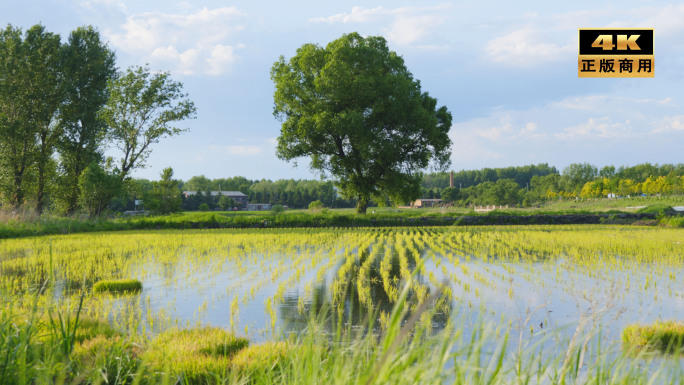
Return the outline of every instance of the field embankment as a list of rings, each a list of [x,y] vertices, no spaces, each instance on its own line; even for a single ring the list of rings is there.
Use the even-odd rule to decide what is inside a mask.
[[[207,229],[230,228],[290,228],[367,227],[447,226],[587,224],[662,225],[670,227],[684,227],[684,218],[667,207],[660,205],[652,205],[635,212],[627,212],[615,210],[604,212],[589,211],[573,209],[567,210],[527,209],[498,210],[487,212],[476,212],[464,209],[401,210],[391,209],[376,209],[362,216],[349,210],[325,210],[321,212],[311,212],[307,210],[294,210],[278,213],[266,211],[258,212],[190,212],[161,216],[150,216],[90,219],[74,217],[70,218],[49,216],[44,216],[28,220],[12,220],[0,222],[0,239],[30,236],[90,232],[151,229]]]

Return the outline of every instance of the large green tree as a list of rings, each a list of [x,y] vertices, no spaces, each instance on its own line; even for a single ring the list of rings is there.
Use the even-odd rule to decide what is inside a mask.
[[[388,197],[395,202],[406,202],[417,198],[420,193],[420,170],[432,163],[441,169],[449,163],[451,141],[448,136],[452,118],[446,107],[437,108],[436,99],[421,91],[420,82],[414,79],[399,55],[388,49],[386,40],[381,37],[363,37],[357,33],[349,33],[330,43],[324,48],[314,44],[306,44],[298,49],[295,56],[287,60],[283,56],[272,66],[271,76],[276,88],[274,96],[274,115],[282,121],[281,133],[278,139],[277,156],[288,161],[309,155],[311,168],[334,177],[336,185],[343,196],[357,199],[357,212],[364,214],[371,198],[382,200]]]
[[[598,177],[598,171],[596,167],[588,163],[573,163],[564,168],[561,181],[563,185],[564,190],[570,192],[575,192],[578,196],[585,183],[592,181]]]
[[[80,194],[79,187],[79,176],[91,162],[100,162],[102,158],[103,143],[107,127],[97,114],[107,100],[107,81],[115,76],[115,55],[101,40],[98,31],[90,26],[78,28],[71,33],[66,44],[62,48],[62,66],[65,78],[63,103],[60,107],[59,124],[62,131],[57,147],[60,156],[61,172],[59,197],[65,212],[72,213],[76,210]]]
[[[135,66],[128,69],[123,73],[108,82],[109,90],[109,99],[100,112],[100,116],[109,128],[108,135],[112,143],[120,150],[122,155],[117,165],[121,180],[125,179],[133,169],[143,167],[151,151],[151,145],[163,138],[177,135],[186,130],[175,126],[176,122],[195,117],[196,109],[193,102],[183,92],[181,83],[172,80],[168,72],[151,73],[148,67]]]
[[[55,143],[60,134],[60,129],[53,122],[62,99],[62,79],[60,53],[61,44],[59,35],[48,33],[42,25],[36,25],[24,32],[9,25],[0,35],[0,146],[2,150],[0,158],[0,167],[2,171],[1,183],[8,202],[15,207],[25,203],[26,196],[35,191],[35,202],[37,211],[42,212],[49,180],[54,174],[54,161],[52,157]]]
[[[37,178],[35,199],[36,211],[41,214],[45,205],[47,189],[51,186],[50,180],[55,176],[55,163],[52,157],[56,143],[61,135],[60,126],[54,123],[58,109],[63,99],[63,85],[64,75],[61,67],[62,63],[60,55],[61,45],[60,36],[46,31],[42,25],[35,25],[27,31],[24,43],[26,47],[25,64],[25,70],[29,75],[25,84],[27,88],[26,95],[29,101],[29,119],[28,124],[34,127],[26,129],[37,132],[37,148],[35,159]]]
[[[21,29],[9,25],[0,32],[0,186],[4,200],[8,204],[13,207],[23,204],[33,184],[35,154],[36,150],[36,133],[33,126],[29,126],[30,115],[28,111],[30,104],[28,98],[26,84],[30,76],[24,63],[26,51]]]

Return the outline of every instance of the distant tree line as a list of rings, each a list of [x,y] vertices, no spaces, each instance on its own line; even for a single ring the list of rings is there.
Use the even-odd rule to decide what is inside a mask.
[[[455,187],[449,188],[449,173],[423,174],[423,198],[438,198],[456,206],[483,205],[498,205],[523,206],[551,200],[605,197],[611,194],[618,196],[646,194],[651,195],[684,194],[684,165],[652,165],[648,163],[627,167],[607,166],[599,170],[593,165],[583,163],[568,165],[561,174],[548,164],[454,172]],[[253,180],[240,176],[227,178],[209,179],[203,175],[191,177],[188,181],[172,180],[172,169],[166,169],[162,172],[160,181],[137,179],[133,181],[130,196],[113,199],[110,209],[114,211],[134,210],[134,199],[144,200],[145,208],[160,212],[211,210],[229,210],[234,207],[245,209],[225,195],[213,196],[212,191],[238,191],[247,195],[249,202],[288,206],[294,209],[308,208],[312,204],[332,208],[351,208],[356,206],[356,201],[342,199],[337,193],[331,181],[282,179],[278,180]],[[382,206],[391,204],[387,202],[372,202],[371,206]],[[197,191],[196,195],[184,196],[181,191]],[[457,179],[468,187],[459,188]],[[173,197],[173,202],[161,203],[168,200]]]
[[[273,181],[264,179],[260,180],[250,180],[241,176],[229,178],[209,179],[202,175],[192,177],[187,182],[177,181],[175,185],[181,203],[180,208],[185,211],[210,210],[229,210],[234,207],[241,209],[246,208],[223,194],[212,196],[211,191],[239,191],[248,196],[248,201],[252,203],[267,203],[295,208],[307,208],[312,202],[319,201],[326,207],[335,208],[350,208],[355,206],[356,202],[342,199],[337,193],[331,181],[302,180],[286,179]],[[115,211],[133,210],[135,199],[152,202],[156,202],[160,196],[153,193],[154,182],[144,179],[135,179],[135,189],[137,195],[114,201],[111,208]],[[186,196],[181,191],[192,191],[198,193]]]
[[[40,214],[47,209],[56,213],[71,214],[81,211],[96,216],[121,197],[131,193],[130,172],[144,166],[152,145],[162,139],[184,131],[173,123],[195,116],[195,106],[182,92],[182,84],[173,81],[167,72],[151,72],[149,68],[136,66],[120,71],[115,67],[115,55],[100,38],[99,32],[89,25],[72,31],[64,43],[59,35],[49,32],[40,24],[25,30],[9,25],[0,34],[0,204],[5,211],[28,207]],[[104,158],[105,144],[119,150],[120,159]]]
[[[497,169],[485,169],[477,171],[462,171],[454,174],[454,188],[444,187],[448,185],[448,173],[429,174],[424,176],[423,191],[423,198],[439,198],[459,206],[478,205],[528,205],[549,200],[628,196],[644,194],[651,195],[684,194],[684,164],[673,164],[655,165],[647,163],[629,167],[606,166],[600,169],[588,163],[578,163],[567,166],[562,173],[558,173],[555,168],[545,164]]]
[[[511,179],[521,186],[526,186],[534,176],[542,176],[552,174],[559,174],[556,168],[544,163],[542,164],[516,167],[496,168],[486,168],[479,170],[465,170],[454,172],[454,187],[466,188],[480,184],[484,182],[495,182],[501,179]],[[437,173],[423,174],[423,178],[422,185],[425,190],[436,189],[440,190],[449,187],[449,172],[439,172]]]
[[[180,186],[183,191],[202,191],[205,202],[212,208],[219,207],[218,203],[206,193],[210,191],[239,191],[247,195],[249,202],[260,203],[268,203],[287,206],[291,208],[306,208],[311,202],[319,200],[327,207],[352,207],[354,203],[338,197],[332,182],[326,181],[283,179],[274,181],[264,179],[260,180],[252,180],[239,176],[231,178],[209,179],[203,176],[194,176]],[[183,206],[190,210],[194,209],[195,203]]]

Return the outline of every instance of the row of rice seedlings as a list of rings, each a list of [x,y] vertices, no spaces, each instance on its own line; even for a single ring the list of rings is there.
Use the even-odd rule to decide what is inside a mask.
[[[384,247],[385,237],[381,235],[377,240],[374,246],[365,259],[361,264],[358,271],[356,283],[359,302],[369,308],[372,308],[372,301],[370,285],[371,277],[371,267],[382,252]]]
[[[399,292],[398,281],[398,277],[392,275],[392,266],[395,259],[395,252],[394,245],[389,243],[385,245],[379,271],[382,279],[383,289],[392,303],[397,301]]]

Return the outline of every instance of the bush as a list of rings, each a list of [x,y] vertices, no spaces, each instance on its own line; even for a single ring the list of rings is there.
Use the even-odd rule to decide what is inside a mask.
[[[210,209],[209,205],[206,203],[203,203],[198,206],[199,211],[209,211]]]
[[[279,366],[286,360],[290,349],[285,342],[267,342],[260,344],[246,347],[235,354],[231,361],[231,365],[232,369],[239,372],[252,371],[267,371]]]
[[[308,209],[312,212],[317,213],[322,211],[324,207],[324,203],[319,200],[314,200],[316,201],[313,201],[309,204]]]
[[[172,329],[161,334],[153,340],[143,357],[143,362],[149,363],[150,373],[161,374],[162,378],[169,376],[175,377],[182,376],[187,383],[213,383],[213,379],[227,376],[230,367],[231,357],[235,355],[241,350],[247,347],[249,343],[248,339],[236,337],[230,332],[220,328],[209,327],[184,330]]]
[[[630,347],[640,350],[644,349],[670,353],[681,352],[684,345],[684,324],[673,321],[659,321],[651,325],[646,325],[636,324],[630,325],[623,330],[622,337],[623,343]]]
[[[670,218],[662,218],[660,221],[661,224],[671,227],[684,228],[684,217],[672,217]]]
[[[139,366],[138,353],[136,347],[119,336],[107,337],[101,335],[77,344],[71,357],[71,365],[75,373],[79,373],[79,377],[87,379],[84,383],[108,383],[112,384],[121,383],[129,383],[129,379],[136,375]]]
[[[79,203],[91,217],[99,216],[105,212],[113,198],[117,196],[123,192],[123,183],[118,175],[103,168],[98,163],[92,163],[84,170],[79,178],[79,188],[81,192],[79,199]]]
[[[638,210],[637,213],[646,213],[662,215],[669,215],[673,213],[674,213],[674,211],[671,206],[664,204],[652,204]]]
[[[278,215],[282,214],[285,210],[284,206],[280,205],[274,205],[271,210],[271,211],[274,215]]]

